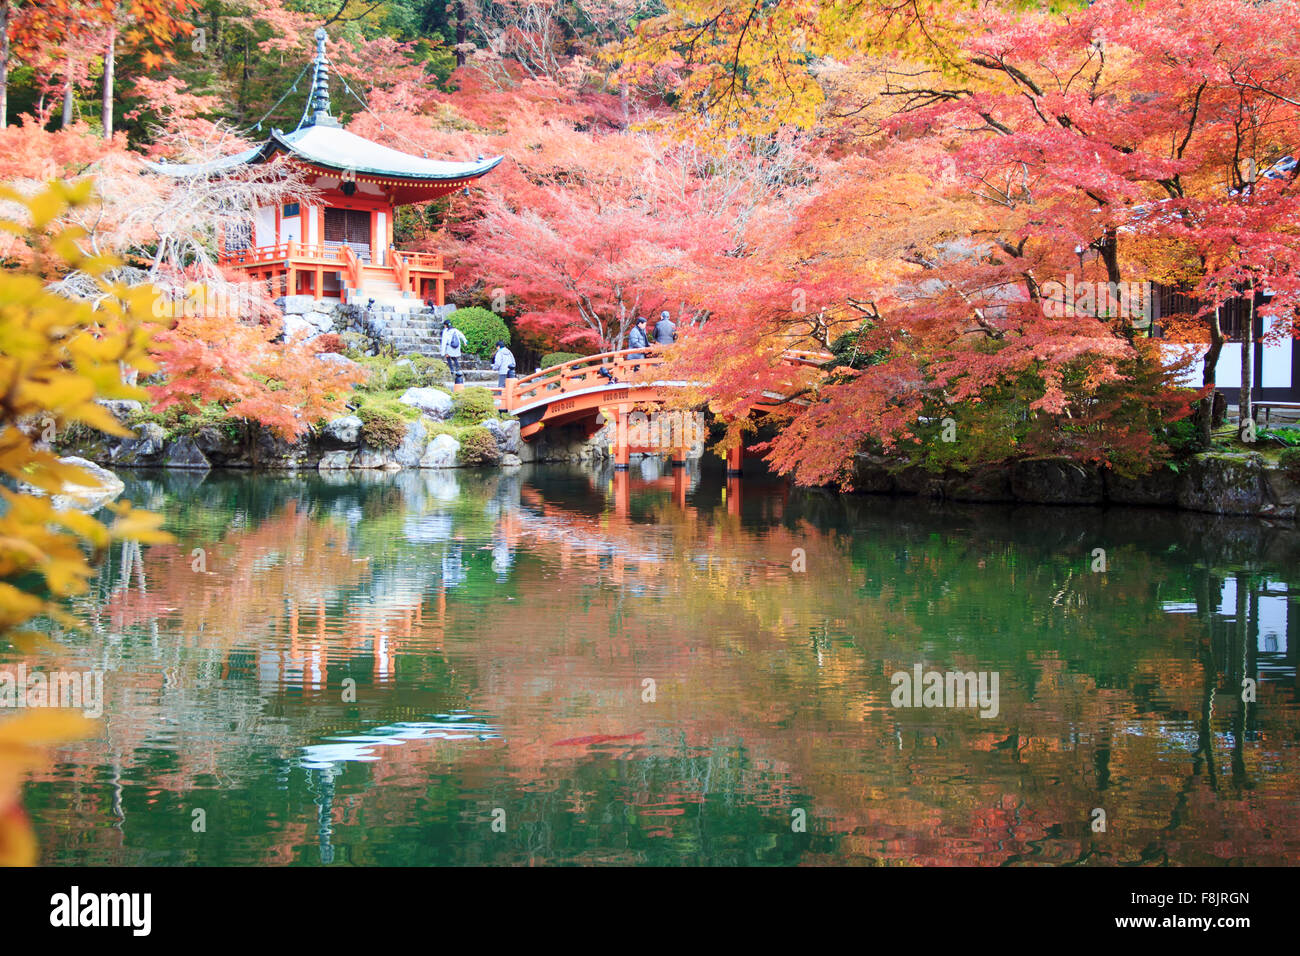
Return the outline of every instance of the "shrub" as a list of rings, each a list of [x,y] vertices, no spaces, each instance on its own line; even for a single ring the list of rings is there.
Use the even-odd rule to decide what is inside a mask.
[[[486,428],[479,427],[468,430],[462,437],[458,457],[459,463],[470,466],[492,465],[499,463],[501,456],[494,436]]]
[[[393,367],[389,373],[387,381],[388,390],[404,390],[416,384],[417,378],[417,373],[413,365],[398,364]]]
[[[496,415],[495,401],[492,392],[483,387],[468,387],[453,395],[453,411],[452,420],[460,424],[475,424]]]
[[[362,420],[361,437],[368,446],[379,449],[393,449],[398,447],[405,438],[407,427],[404,419],[389,412],[368,406],[363,406],[358,412],[358,417]]]
[[[315,338],[311,343],[318,353],[329,353],[342,354],[345,350],[345,345],[341,337],[335,333],[325,333]]]
[[[479,306],[455,310],[450,317],[452,324],[463,333],[468,341],[467,350],[483,358],[489,358],[494,354],[496,341],[501,340],[510,343],[510,333],[503,320],[493,312]]]
[[[540,367],[544,370],[560,364],[581,358],[582,356],[576,353],[562,352],[556,352],[544,355],[541,360]]]
[[[422,355],[415,355],[410,358],[419,376],[427,384],[438,384],[450,381],[451,377],[450,369],[445,362],[440,359]]]
[[[1294,426],[1277,426],[1271,429],[1264,430],[1259,433],[1260,437],[1274,440],[1286,446],[1300,447],[1300,427]]]
[[[1292,479],[1300,480],[1300,447],[1290,447],[1281,451],[1278,458],[1279,465]]]

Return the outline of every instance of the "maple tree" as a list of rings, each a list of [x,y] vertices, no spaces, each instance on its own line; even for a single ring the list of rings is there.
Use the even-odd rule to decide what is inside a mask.
[[[1187,30],[1185,3],[1102,3],[1065,15],[980,4],[976,12],[945,12],[926,42],[896,45],[889,57],[849,49],[849,23],[812,17],[810,51],[843,57],[834,67],[810,55],[784,63],[799,74],[765,82],[761,70],[781,67],[752,37],[798,11],[799,5],[750,21],[751,4],[685,4],[673,9],[708,20],[758,75],[743,85],[729,83],[738,61],[721,64],[707,55],[717,36],[704,30],[706,54],[674,61],[699,130],[760,128],[769,116],[808,126],[835,146],[819,170],[818,196],[767,251],[758,296],[740,269],[735,313],[712,320],[683,351],[681,363],[707,371],[715,408],[741,424],[758,403],[755,385],[798,398],[777,415],[783,430],[770,445],[773,464],[812,484],[849,478],[855,450],[873,446],[927,458],[938,418],[961,417],[1013,387],[1018,397],[1000,423],[1005,433],[1024,417],[1042,426],[1001,447],[1001,456],[1056,453],[1127,469],[1160,457],[1160,433],[1187,405],[1172,389],[1176,366],[1155,348],[1136,347],[1143,328],[1093,300],[1070,303],[1066,320],[1045,313],[1044,285],[1069,273],[1082,287],[1170,277],[1150,271],[1155,250],[1168,266],[1177,243],[1219,253],[1232,263],[1193,270],[1191,285],[1217,303],[1243,283],[1246,257],[1256,284],[1267,274],[1276,314],[1287,315],[1295,267],[1287,238],[1295,223],[1290,182],[1257,185],[1248,227],[1241,196],[1227,189],[1248,159],[1262,165],[1293,146],[1282,77],[1290,75],[1294,43],[1258,44],[1268,18],[1295,16],[1294,5],[1266,12],[1231,1],[1205,4],[1196,29]],[[829,346],[850,339],[857,358],[818,381],[791,381],[778,356],[789,347]],[[1098,431],[1081,428],[1124,382],[1156,420]],[[681,41],[686,22],[669,17],[630,43],[629,71]],[[958,442],[974,464],[982,442]],[[869,19],[880,12],[862,4],[851,15]],[[1085,269],[1084,252],[1097,256],[1092,275]],[[1205,229],[1192,225],[1208,204]]]

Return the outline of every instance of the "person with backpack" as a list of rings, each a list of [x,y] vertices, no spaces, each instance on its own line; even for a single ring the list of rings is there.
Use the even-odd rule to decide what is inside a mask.
[[[676,325],[671,321],[669,311],[663,310],[660,319],[653,331],[654,340],[657,345],[668,345],[674,343],[677,338]]]
[[[496,351],[494,355],[492,366],[498,373],[498,387],[504,388],[507,378],[515,378],[516,360],[504,341],[498,340],[496,344]]]
[[[444,321],[440,347],[441,353],[454,377],[461,375],[460,364],[462,348],[468,344],[468,340],[462,332],[454,327],[449,319]]]

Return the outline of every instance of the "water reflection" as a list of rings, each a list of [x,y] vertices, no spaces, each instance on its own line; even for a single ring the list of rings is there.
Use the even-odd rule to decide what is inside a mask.
[[[80,607],[90,631],[59,636],[64,649],[43,668],[101,666],[107,671],[102,735],[68,748],[28,793],[49,863],[467,863],[586,862],[717,863],[1294,863],[1300,843],[1291,824],[1297,797],[1296,529],[1252,520],[1141,511],[961,506],[793,491],[780,482],[657,465],[631,473],[554,468],[497,473],[439,471],[284,478],[169,474],[133,477],[130,498],[166,514],[177,544],[115,551]],[[921,663],[928,669],[997,671],[1002,701],[994,719],[966,710],[893,708],[889,675]],[[190,832],[191,808],[207,809],[208,832]],[[1107,572],[1089,570],[1096,547],[1107,551]],[[503,835],[489,829],[497,809],[511,822]],[[1098,806],[1108,815],[1104,834],[1089,825]],[[794,811],[807,815],[806,833],[791,828]]]

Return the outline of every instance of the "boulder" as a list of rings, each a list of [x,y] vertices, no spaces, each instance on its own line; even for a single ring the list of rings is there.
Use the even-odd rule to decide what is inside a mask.
[[[481,423],[492,433],[501,455],[517,455],[520,447],[520,423],[516,420],[505,420],[492,418]]]
[[[854,491],[863,493],[888,494],[895,490],[894,478],[889,469],[889,461],[882,456],[866,453],[860,453],[855,456],[853,482]]]
[[[125,490],[125,484],[114,473],[84,458],[76,457],[59,458],[62,464],[76,466],[88,474],[84,480],[65,481],[60,492],[51,496],[51,505],[57,510],[69,510],[94,511],[115,499]],[[46,495],[45,491],[24,483],[20,485],[20,490],[33,495]]]
[[[355,415],[346,415],[329,421],[321,430],[321,443],[324,448],[332,449],[355,448],[359,440],[363,421]]]
[[[246,465],[244,444],[240,437],[227,428],[216,425],[205,425],[198,430],[194,436],[194,444],[210,463],[220,466],[235,466]]]
[[[384,450],[367,447],[363,447],[357,453],[351,467],[355,469],[380,469],[390,460]]]
[[[951,473],[947,475],[944,484],[944,496],[954,501],[969,502],[1009,502],[1015,500],[1011,484],[1011,474],[1005,467],[999,466],[978,467],[966,473]]]
[[[1263,457],[1257,453],[1212,453],[1199,454],[1192,458],[1182,473],[1178,488],[1177,500],[1180,507],[1190,510],[1222,514],[1259,514],[1264,501]]]
[[[1104,484],[1107,501],[1114,504],[1144,506],[1176,506],[1178,502],[1178,489],[1181,476],[1168,468],[1161,468],[1135,478],[1124,478],[1109,470],[1104,472]]]
[[[295,316],[302,315],[316,311],[319,304],[315,297],[310,295],[292,295],[277,299],[276,303],[282,310],[286,316]]]
[[[120,422],[125,424],[132,414],[141,412],[143,408],[142,403],[134,400],[120,399],[98,399],[97,403],[106,409]]]
[[[162,464],[168,468],[191,469],[209,469],[212,465],[197,445],[195,439],[188,437],[184,437],[172,442],[166,450]]]
[[[289,442],[264,428],[257,433],[254,466],[261,468],[295,470],[305,465],[315,464],[310,439],[306,436],[295,442]]]
[[[315,358],[320,361],[351,368],[359,367],[359,363],[342,354],[331,352],[316,353]]]
[[[944,498],[948,486],[943,475],[917,465],[908,465],[893,474],[894,486],[899,493],[916,495],[933,498]]]
[[[409,468],[419,467],[428,441],[428,432],[422,420],[407,422],[407,430],[402,442],[398,447],[390,453],[389,460],[397,466]]]
[[[1014,463],[1011,472],[1011,491],[1016,500],[1030,503],[1051,504],[1098,504],[1103,500],[1104,488],[1099,470],[1064,459],[1033,459]]]
[[[1300,481],[1280,469],[1264,469],[1263,476],[1264,503],[1260,514],[1276,517],[1296,517],[1300,512]]]
[[[419,468],[453,468],[457,466],[457,460],[460,444],[452,435],[441,434],[436,436],[428,445],[419,461]]]
[[[420,410],[425,415],[435,420],[445,420],[451,417],[453,409],[452,399],[450,395],[439,389],[428,387],[413,387],[408,389],[400,396],[399,401]]]
[[[166,442],[164,429],[158,423],[146,422],[136,427],[134,437],[122,439],[111,452],[111,459],[114,464],[133,467],[147,466],[159,463],[164,453]]]
[[[336,449],[337,450],[326,451],[322,456],[317,468],[322,471],[343,470],[351,468],[356,456],[356,452],[352,450]]]
[[[284,321],[283,334],[286,341],[291,339],[300,337],[308,341],[326,332],[332,331],[332,321],[320,313],[311,313],[307,315],[286,315]]]
[[[514,454],[503,454],[500,464],[504,468],[510,468],[522,466],[522,462],[519,456]]]

